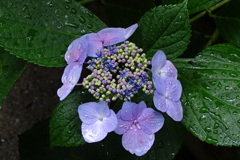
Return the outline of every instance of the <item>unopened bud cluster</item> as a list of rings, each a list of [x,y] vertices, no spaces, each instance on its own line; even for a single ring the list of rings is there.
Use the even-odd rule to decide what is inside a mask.
[[[145,70],[150,63],[145,57],[145,53],[142,53],[142,49],[139,48],[133,43],[127,41],[119,46],[111,46],[97,53],[98,57],[92,59],[88,61],[88,69],[93,72],[83,80],[83,85],[93,96],[101,101],[103,100],[109,102],[114,101],[118,98],[125,101],[129,100],[141,89],[144,93],[149,94],[153,92],[152,87],[152,81],[148,81],[149,77]]]

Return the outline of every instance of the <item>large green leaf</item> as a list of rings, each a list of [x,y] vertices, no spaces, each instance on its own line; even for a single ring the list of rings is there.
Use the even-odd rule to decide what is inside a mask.
[[[195,135],[201,140],[215,145],[228,146],[240,146],[239,136],[240,138],[240,63],[240,49],[230,44],[220,44],[208,48],[204,50],[194,59],[187,59],[173,61],[177,67],[179,72],[179,78],[183,86],[182,102],[184,110],[184,115],[183,124]]]
[[[239,0],[233,0],[225,7],[220,10],[215,17],[215,21],[220,33],[226,41],[227,41],[240,47],[240,14],[239,10],[240,2]]]
[[[19,76],[20,76],[24,69],[26,65],[26,61],[23,60],[15,57],[16,56],[11,55],[1,47],[0,48],[0,109],[2,105],[2,103],[4,99],[8,93],[10,89]]]
[[[158,50],[162,50],[165,52],[169,59],[176,57],[182,54],[186,49],[189,42],[190,32],[189,18],[188,16],[187,3],[185,0],[183,3],[176,5],[161,6],[154,8],[146,13],[139,21],[139,27],[135,38],[138,45],[143,48],[146,53],[148,58],[152,57],[156,52]]]
[[[71,41],[89,32],[95,32],[107,26],[89,11],[78,3],[73,0],[42,0],[38,1],[26,0],[16,0],[14,1],[0,1],[0,45],[13,54],[26,60],[35,63],[39,65],[52,67],[63,66],[65,65],[63,55]]]
[[[81,121],[78,114],[77,110],[79,105],[86,102],[94,101],[94,98],[87,92],[82,91],[78,91],[68,96],[67,98],[60,102],[56,109],[54,111],[51,118],[50,123],[50,137],[51,145],[54,146],[78,146],[84,144],[85,142],[81,134]]]
[[[221,1],[222,0],[188,0],[188,5],[189,13],[192,14],[197,12],[208,8]],[[163,3],[166,4],[176,4],[181,2],[184,0],[163,0]]]

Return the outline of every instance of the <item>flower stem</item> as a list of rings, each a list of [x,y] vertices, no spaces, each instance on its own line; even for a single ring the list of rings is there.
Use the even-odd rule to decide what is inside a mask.
[[[222,0],[222,1],[211,7],[201,12],[192,18],[190,20],[191,23],[199,19],[207,14],[207,13],[210,14],[215,10],[230,2],[232,0]]]

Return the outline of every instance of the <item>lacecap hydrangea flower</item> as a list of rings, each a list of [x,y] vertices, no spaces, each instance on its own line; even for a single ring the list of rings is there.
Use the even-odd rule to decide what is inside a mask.
[[[62,87],[58,89],[57,93],[60,98],[60,100],[63,100],[72,90],[77,83],[80,77],[82,70],[82,66],[85,60],[88,56],[93,57],[97,57],[96,53],[102,51],[104,46],[108,46],[113,45],[117,43],[122,42],[129,38],[131,36],[138,26],[139,25],[135,24],[125,29],[123,28],[106,28],[102,30],[97,33],[93,33],[87,34],[75,40],[70,44],[66,53],[65,54],[65,59],[68,65],[66,67],[63,74],[62,79],[63,86]]]
[[[139,93],[144,94],[154,94],[153,99],[154,104],[157,109],[162,112],[166,112],[174,121],[181,121],[183,113],[180,98],[182,90],[181,84],[177,79],[177,71],[172,62],[166,59],[166,55],[160,50],[154,55],[151,61],[146,60],[146,55],[141,48],[137,47],[133,42],[126,41],[134,32],[139,25],[135,24],[127,28],[106,28],[96,33],[89,33],[73,41],[68,48],[65,57],[67,64],[62,77],[63,86],[59,88],[57,93],[62,101],[72,90],[79,80],[81,75],[83,64],[87,64],[86,67],[90,72],[87,76],[83,78],[81,85],[91,93],[99,102],[90,102],[82,104],[78,107],[78,111],[79,117],[82,122],[81,129],[84,140],[89,143],[99,142],[106,137],[108,133],[113,131],[122,136],[122,144],[125,149],[131,153],[140,156],[144,155],[153,145],[155,138],[155,133],[161,129],[164,122],[164,118],[159,112],[147,107],[144,101],[137,104],[131,101],[132,97]],[[108,106],[109,102],[119,100],[125,101],[117,115]],[[151,70],[152,78],[148,75]],[[87,56],[90,60],[86,61]],[[120,107],[118,106],[110,106],[113,107]],[[121,44],[117,43],[124,42]]]
[[[98,102],[99,103],[93,102],[85,103],[79,106],[78,109],[79,118],[81,119],[82,123],[81,128],[83,137],[85,141],[89,143],[98,142],[105,138],[109,132],[113,131],[117,126],[117,118],[115,113],[110,109],[109,108],[106,102],[102,101]]]
[[[124,102],[121,110],[117,113],[118,123],[117,127],[114,131],[118,134],[122,135],[123,133],[122,139],[122,143],[123,147],[131,153],[140,156],[144,155],[151,147],[153,144],[155,139],[155,135],[154,134],[162,128],[164,122],[164,118],[160,113],[155,111],[151,108],[147,108],[146,104],[143,101],[138,104],[131,102]]]

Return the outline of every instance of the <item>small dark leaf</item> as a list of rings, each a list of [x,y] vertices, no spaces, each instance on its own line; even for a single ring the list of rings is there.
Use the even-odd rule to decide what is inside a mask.
[[[22,73],[25,68],[26,64],[26,61],[23,60],[15,57],[15,56],[9,54],[9,52],[5,51],[4,50],[1,46],[0,48],[0,108],[2,107],[2,103],[4,99],[8,93],[10,89],[14,83]]]

